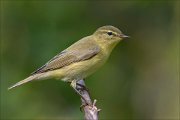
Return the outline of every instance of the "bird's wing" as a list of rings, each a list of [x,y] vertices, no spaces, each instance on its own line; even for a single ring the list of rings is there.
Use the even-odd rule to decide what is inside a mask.
[[[60,53],[53,58],[44,65],[32,73],[31,75],[39,73],[41,73],[45,72],[50,71],[61,68],[76,62],[83,61],[89,59],[93,57],[100,51],[99,46],[95,45],[96,44],[90,45],[86,42],[78,42],[80,43],[76,43]]]

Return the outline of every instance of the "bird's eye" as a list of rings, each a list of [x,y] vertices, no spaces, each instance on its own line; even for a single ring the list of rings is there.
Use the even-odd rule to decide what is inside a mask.
[[[107,32],[107,33],[110,37],[112,34],[112,32]]]

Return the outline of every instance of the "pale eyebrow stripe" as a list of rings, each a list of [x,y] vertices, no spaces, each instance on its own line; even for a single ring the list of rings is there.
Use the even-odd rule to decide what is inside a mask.
[[[117,35],[117,33],[109,30],[99,30],[102,32],[112,32],[112,34]]]

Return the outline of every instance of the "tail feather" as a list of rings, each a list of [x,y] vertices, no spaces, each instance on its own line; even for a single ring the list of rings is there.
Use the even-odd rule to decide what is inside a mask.
[[[33,80],[37,79],[39,76],[39,74],[37,74],[35,75],[29,76],[29,77],[23,80],[18,82],[12,86],[7,89],[9,90],[16,87],[26,83]]]

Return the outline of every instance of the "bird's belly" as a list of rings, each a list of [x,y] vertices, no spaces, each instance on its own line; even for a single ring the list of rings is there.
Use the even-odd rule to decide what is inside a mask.
[[[106,58],[102,56],[96,56],[92,58],[87,60],[82,61],[75,63],[72,64],[61,69],[61,72],[62,70],[64,74],[62,78],[63,81],[67,81],[78,80],[83,79],[90,75],[94,72],[100,67],[104,64],[107,59],[108,58]]]

